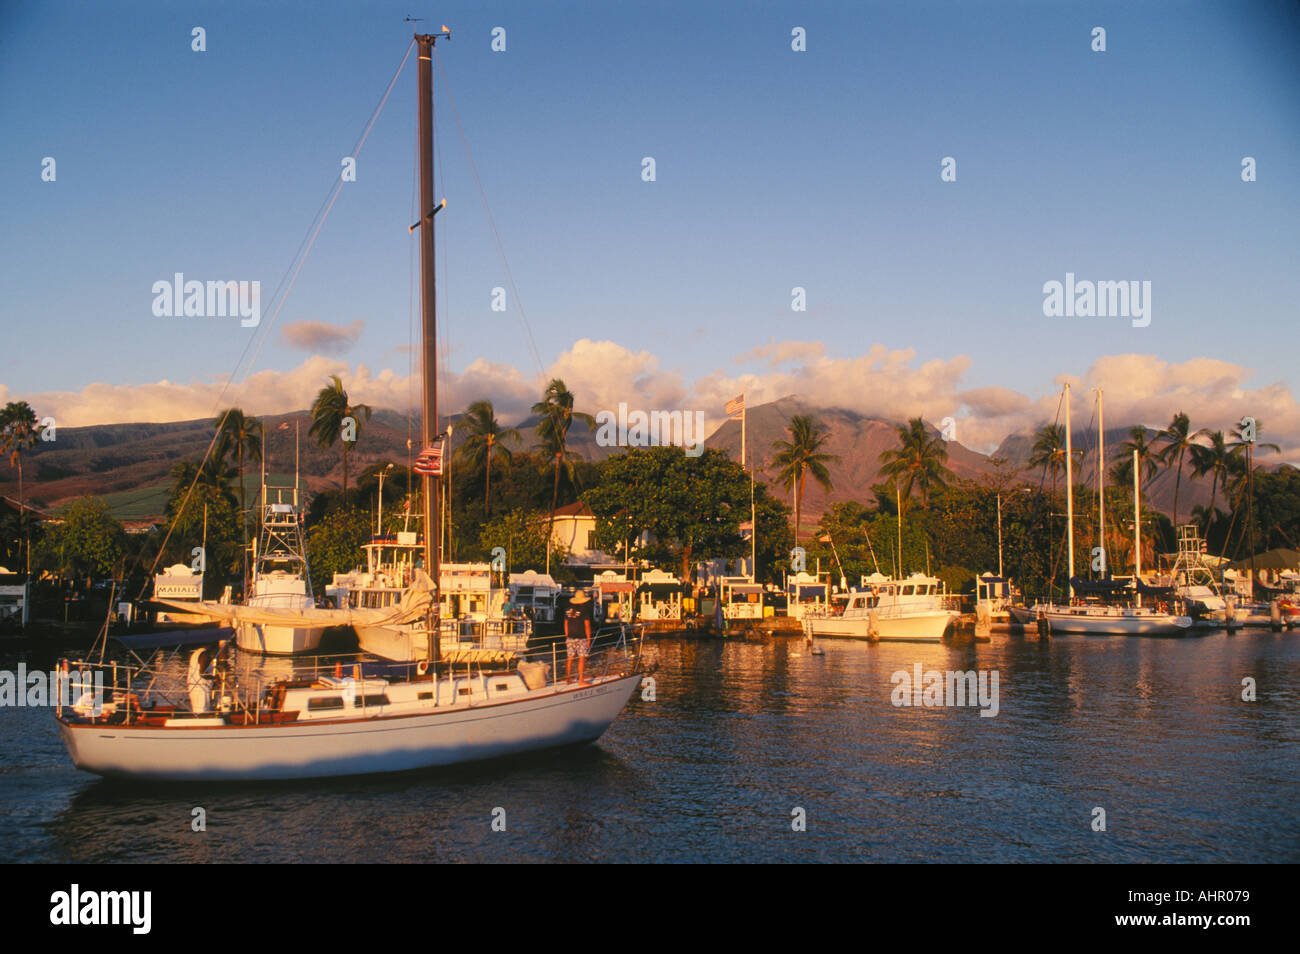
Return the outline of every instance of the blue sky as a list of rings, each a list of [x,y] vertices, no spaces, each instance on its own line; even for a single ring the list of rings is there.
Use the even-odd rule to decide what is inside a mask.
[[[261,411],[300,408],[328,364],[366,396],[395,406],[409,369],[414,56],[400,78],[273,329],[244,329],[225,319],[154,317],[151,284],[183,271],[187,278],[258,280],[271,296],[410,41],[408,13],[454,30],[438,50],[545,369],[533,359],[513,293],[504,314],[489,309],[493,287],[508,286],[439,76],[440,193],[450,204],[438,218],[449,400],[496,399],[504,411],[519,410],[545,373],[567,372],[582,405],[711,406],[731,388],[763,400],[795,389],[868,412],[968,418],[976,445],[1041,416],[1064,374],[1114,393],[1118,411],[1161,424],[1178,408],[1219,427],[1248,412],[1300,447],[1300,417],[1292,393],[1300,244],[1300,7],[1299,3],[515,4],[12,3],[0,9],[0,250],[3,322],[22,344],[0,354],[0,398],[38,398],[79,424],[126,417],[194,417],[258,332],[266,335],[252,381],[234,397]],[[1047,319],[1041,286],[1069,272],[1082,279],[1151,281],[1152,324],[1139,329],[1123,318]],[[282,331],[305,321],[360,330],[346,350],[290,346]],[[940,182],[942,157],[957,159],[957,182]],[[792,287],[807,289],[808,311],[791,312]],[[1258,181],[1241,181],[1242,157],[1257,159]],[[806,29],[807,52],[791,50],[791,28]],[[655,157],[657,181],[641,181],[642,157]],[[206,29],[206,52],[191,51],[192,27]],[[57,160],[56,182],[40,180],[44,156]],[[1106,28],[1106,52],[1091,50],[1093,27]],[[506,28],[506,52],[490,50],[495,26]],[[759,345],[793,343],[775,355],[746,354]]]

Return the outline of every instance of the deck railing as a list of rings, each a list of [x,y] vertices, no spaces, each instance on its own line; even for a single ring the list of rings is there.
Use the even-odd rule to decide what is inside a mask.
[[[427,661],[395,662],[363,657],[354,653],[271,660],[257,657],[258,666],[246,665],[247,657],[221,658],[212,674],[205,676],[212,715],[238,715],[247,720],[260,723],[269,711],[269,691],[278,683],[301,681],[314,682],[326,676],[395,682],[431,679]],[[115,661],[60,660],[61,679],[73,687],[70,696],[60,695],[56,700],[56,715],[64,716],[64,698],[75,701],[98,682],[104,689],[95,711],[77,707],[76,716],[123,713],[127,725],[151,713],[172,713],[181,718],[190,715],[188,673],[177,661],[160,665],[126,664]],[[475,678],[516,669],[532,688],[549,688],[558,693],[578,679],[579,666],[567,667],[566,641],[559,637],[546,643],[515,648],[461,644],[444,652],[444,658],[432,665],[437,679]],[[641,640],[626,624],[601,626],[593,636],[582,674],[588,682],[641,671]],[[363,684],[358,694],[364,715],[367,693]],[[520,664],[544,664],[545,668],[526,671]]]

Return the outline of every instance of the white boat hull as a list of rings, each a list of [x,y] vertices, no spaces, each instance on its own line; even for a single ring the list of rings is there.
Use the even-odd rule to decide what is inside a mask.
[[[1138,614],[1129,609],[1119,613],[1073,613],[1056,610],[1047,610],[1045,614],[1052,634],[1105,635],[1184,635],[1193,631],[1191,618],[1159,613]]]
[[[508,702],[458,706],[409,715],[242,727],[132,727],[60,723],[60,731],[76,767],[103,776],[166,781],[252,781],[313,778],[416,770],[502,757],[559,746],[592,742],[602,735],[624,707],[643,675],[635,673],[595,681],[589,686],[548,686]]]
[[[319,647],[326,627],[310,627],[241,622],[236,626],[236,644],[241,651],[266,655],[294,655],[313,652]]]
[[[877,616],[874,638],[886,640],[939,641],[958,617],[958,613],[947,611],[896,616]],[[825,617],[807,616],[804,620],[805,629],[814,637],[849,638],[867,639],[872,638],[871,619],[865,616],[851,617]]]
[[[417,661],[428,658],[428,639],[424,628],[410,625],[368,625],[354,624],[360,651],[384,659],[403,662]]]

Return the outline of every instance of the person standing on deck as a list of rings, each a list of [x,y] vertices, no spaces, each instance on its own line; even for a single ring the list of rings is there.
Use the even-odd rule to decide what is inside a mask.
[[[566,682],[572,682],[572,668],[575,657],[578,661],[578,681],[580,685],[588,684],[585,678],[585,663],[590,647],[592,632],[592,619],[589,606],[590,601],[585,592],[580,590],[571,598],[569,609],[565,612],[566,660]]]
[[[206,647],[196,650],[191,654],[188,671],[187,684],[192,712],[197,714],[209,711],[210,705],[210,690],[205,672],[212,657],[210,650]]]

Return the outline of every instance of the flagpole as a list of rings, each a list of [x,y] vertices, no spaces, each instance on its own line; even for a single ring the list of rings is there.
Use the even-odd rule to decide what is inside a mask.
[[[757,532],[754,485],[754,472],[752,466],[749,470],[751,489],[751,583],[756,582],[756,544]],[[746,467],[747,463],[745,452],[745,444],[747,417],[747,404],[742,412],[742,467]],[[742,393],[742,401],[745,394]]]

